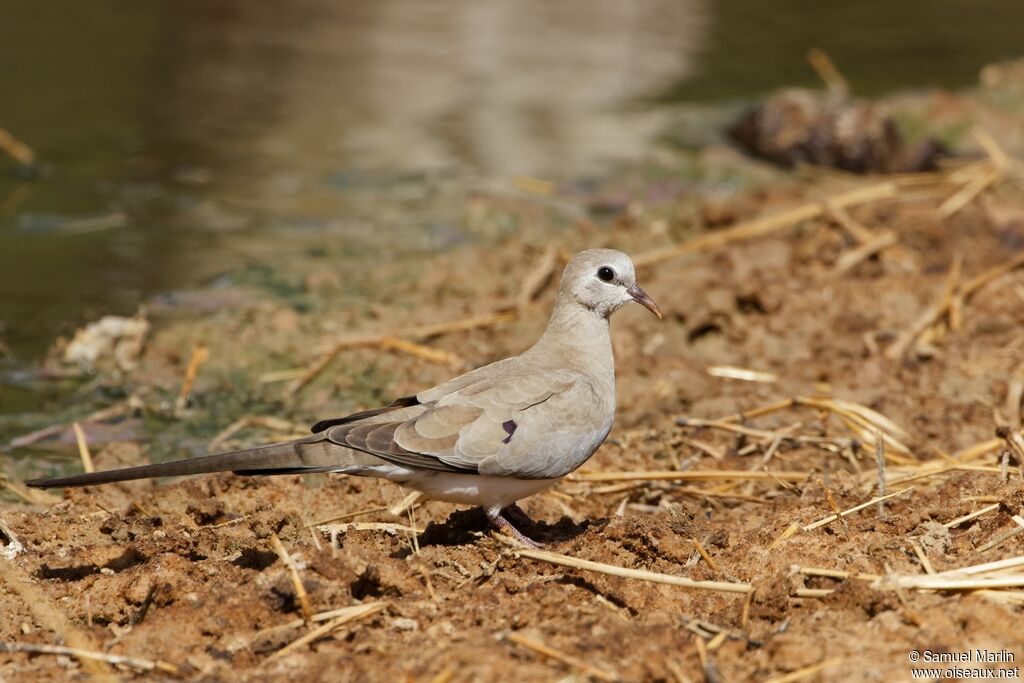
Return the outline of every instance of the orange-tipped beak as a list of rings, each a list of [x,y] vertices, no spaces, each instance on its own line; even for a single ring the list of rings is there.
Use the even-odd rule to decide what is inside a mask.
[[[661,311],[651,297],[638,285],[634,284],[627,289],[627,293],[632,297],[632,299],[650,311],[660,319],[663,318]]]

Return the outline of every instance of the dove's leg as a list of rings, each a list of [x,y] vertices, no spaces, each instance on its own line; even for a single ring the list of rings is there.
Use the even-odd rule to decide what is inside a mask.
[[[512,538],[524,546],[534,548],[539,548],[543,546],[527,536],[520,531],[507,519],[503,515],[503,510],[500,508],[486,508],[485,511],[490,524],[498,531]]]
[[[533,521],[515,502],[501,510],[501,515],[514,524],[522,526],[533,524]]]

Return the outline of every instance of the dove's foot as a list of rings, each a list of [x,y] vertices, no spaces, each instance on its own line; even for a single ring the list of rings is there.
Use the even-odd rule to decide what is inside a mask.
[[[510,508],[501,509],[486,510],[487,517],[491,525],[500,532],[512,538],[525,547],[536,548],[542,548],[542,544],[530,538],[517,529],[503,514]],[[527,520],[530,518],[517,507],[513,505],[508,507],[515,507],[516,511]],[[514,512],[511,514],[515,515],[518,513]]]

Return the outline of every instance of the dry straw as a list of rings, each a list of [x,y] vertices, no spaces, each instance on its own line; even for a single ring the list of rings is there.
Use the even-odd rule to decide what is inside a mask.
[[[750,593],[753,589],[750,584],[718,581],[704,581],[643,570],[628,568],[576,558],[547,551],[517,548],[514,552],[518,556],[567,567],[614,576],[688,588],[741,594]]]

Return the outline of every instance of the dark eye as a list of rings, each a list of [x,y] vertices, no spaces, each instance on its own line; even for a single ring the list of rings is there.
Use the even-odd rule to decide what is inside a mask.
[[[597,272],[597,275],[600,280],[604,282],[610,282],[614,280],[615,276],[615,271],[611,268],[607,266],[601,266]]]

